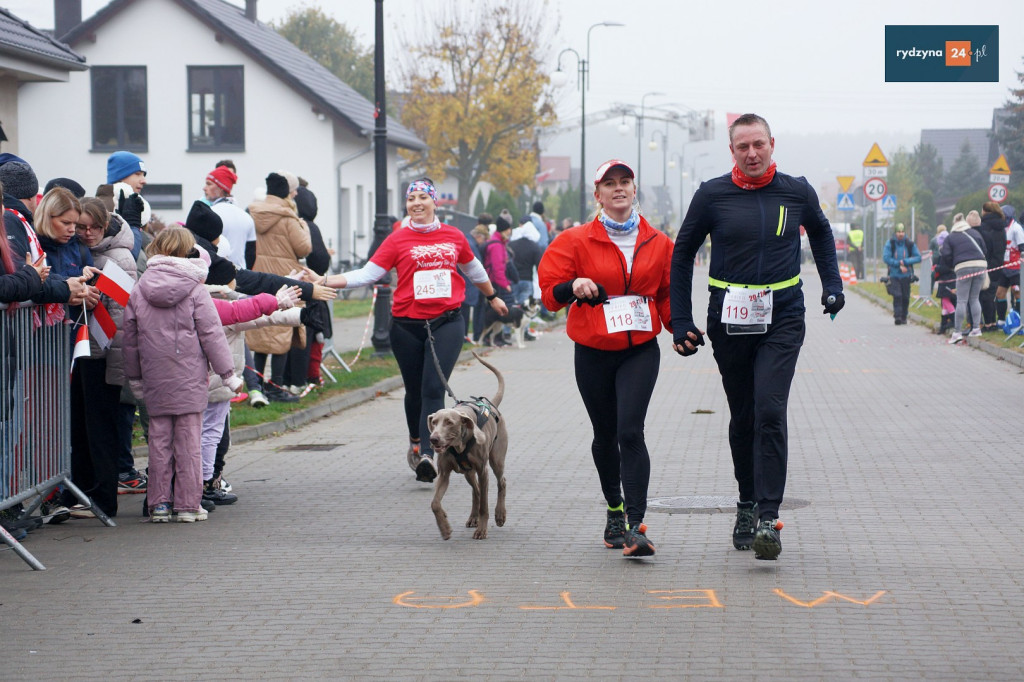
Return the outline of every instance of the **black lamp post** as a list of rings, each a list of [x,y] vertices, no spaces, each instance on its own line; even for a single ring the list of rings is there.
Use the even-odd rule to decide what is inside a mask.
[[[565,48],[559,53],[556,70],[556,74],[561,73],[560,63],[562,55],[567,52],[571,52],[577,59],[578,67],[578,84],[581,94],[581,146],[579,214],[581,223],[586,222],[586,209],[587,201],[585,175],[586,171],[586,110],[585,106],[586,98],[586,92],[589,88],[589,69],[590,35],[593,28],[600,26],[624,26],[624,24],[613,22],[601,22],[592,25],[588,28],[586,58],[581,58],[578,52],[571,48]]]
[[[375,39],[374,62],[375,88],[375,125],[373,135],[375,175],[375,205],[374,238],[368,253],[368,258],[373,255],[390,233],[390,222],[387,215],[387,139],[384,64],[384,37],[383,0],[375,0]],[[392,292],[390,286],[390,274],[377,285],[377,296],[374,311],[374,330],[371,338],[374,349],[374,356],[391,355],[390,337]]]

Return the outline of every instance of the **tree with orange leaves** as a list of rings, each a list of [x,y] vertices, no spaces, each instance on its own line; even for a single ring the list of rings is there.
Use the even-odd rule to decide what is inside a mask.
[[[542,66],[553,30],[545,8],[530,0],[488,0],[475,3],[452,3],[439,15],[425,22],[424,41],[406,46],[402,61],[402,78],[406,92],[402,98],[401,121],[429,145],[423,163],[425,173],[438,182],[450,175],[458,180],[458,210],[468,211],[471,194],[481,180],[517,196],[523,186],[532,186],[537,167],[536,131],[554,123],[555,116],[548,89],[549,79]]]

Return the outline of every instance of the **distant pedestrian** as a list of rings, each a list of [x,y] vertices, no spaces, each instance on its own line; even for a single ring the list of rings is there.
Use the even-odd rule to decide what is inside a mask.
[[[983,247],[984,240],[979,231],[968,224],[961,212],[955,216],[949,235],[944,241],[939,258],[944,268],[954,272],[955,282],[951,285],[955,288],[957,301],[954,322],[949,343],[954,344],[963,339],[962,326],[969,310],[972,327],[968,336],[975,337],[982,335],[981,324],[983,318],[979,297],[981,292],[988,284],[989,277],[985,272],[987,263]]]
[[[887,264],[889,281],[887,289],[893,300],[893,308],[894,324],[903,325],[907,323],[910,298],[911,283],[915,278],[913,266],[921,261],[921,256],[917,247],[912,240],[907,239],[904,224],[898,223],[893,236],[886,244],[883,251],[883,261]]]

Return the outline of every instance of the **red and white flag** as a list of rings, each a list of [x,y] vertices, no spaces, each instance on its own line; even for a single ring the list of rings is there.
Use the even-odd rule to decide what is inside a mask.
[[[117,331],[117,327],[105,305],[100,301],[93,310],[93,314],[88,323],[88,329],[94,339],[101,349],[106,350],[110,345]]]
[[[108,260],[105,264],[95,286],[101,291],[123,307],[127,305],[132,290],[135,284],[134,280],[112,260]]]
[[[76,332],[75,343],[72,356],[71,369],[73,371],[75,361],[80,357],[90,357],[90,346],[88,329],[88,325],[84,323],[79,325]],[[85,315],[83,309],[83,316]]]

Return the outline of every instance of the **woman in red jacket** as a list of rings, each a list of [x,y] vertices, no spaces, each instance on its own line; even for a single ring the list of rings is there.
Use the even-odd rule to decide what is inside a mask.
[[[639,215],[634,203],[637,193],[633,170],[624,162],[611,159],[596,172],[594,196],[601,210],[593,221],[565,231],[546,249],[538,270],[543,303],[552,312],[576,302],[568,312],[567,333],[575,343],[575,371],[577,384],[593,427],[592,453],[608,508],[604,540],[608,548],[623,548],[623,555],[635,557],[654,555],[655,547],[646,536],[644,518],[651,463],[644,438],[644,421],[659,369],[660,351],[656,337],[663,327],[670,330],[669,277],[673,242]]]

